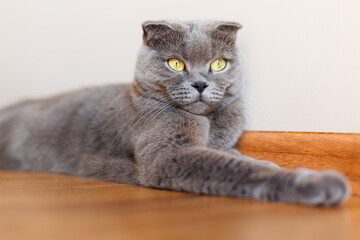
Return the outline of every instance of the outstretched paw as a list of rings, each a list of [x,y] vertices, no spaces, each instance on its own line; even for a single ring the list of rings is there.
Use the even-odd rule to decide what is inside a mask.
[[[296,169],[295,188],[295,202],[311,205],[315,205],[332,206],[338,205],[344,202],[348,197],[350,193],[350,186],[346,178],[340,173],[336,171],[332,170],[316,171],[305,169]]]

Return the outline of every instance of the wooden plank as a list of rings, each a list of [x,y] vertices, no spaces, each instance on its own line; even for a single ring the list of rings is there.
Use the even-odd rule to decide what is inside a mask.
[[[246,131],[238,143],[238,147],[241,152],[255,158],[273,161],[281,166],[289,168],[306,167],[316,169],[327,169],[329,168],[336,169],[342,172],[350,179],[352,187],[352,193],[356,195],[360,195],[360,134],[342,133],[327,133],[305,132],[278,132],[256,131]]]
[[[254,200],[225,197],[199,195],[180,192],[165,191],[130,185],[105,182],[64,175],[40,173],[8,171],[0,170],[0,238],[4,240],[31,239],[49,239],[53,240],[76,239],[96,240],[100,239],[159,240],[205,239],[210,240],[222,239],[233,240],[261,240],[265,239],[286,240],[290,238],[295,240],[342,239],[359,239],[360,234],[358,225],[360,218],[360,198],[352,197],[342,207],[332,208],[309,207],[291,204],[259,202]]]

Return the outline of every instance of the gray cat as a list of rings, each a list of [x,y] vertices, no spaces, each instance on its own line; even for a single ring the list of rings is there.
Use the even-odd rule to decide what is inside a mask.
[[[271,162],[256,160],[241,154],[234,147],[244,128],[243,104],[241,97],[241,76],[243,64],[235,44],[237,31],[241,28],[240,24],[228,22],[210,21],[153,21],[143,23],[143,36],[144,44],[140,50],[137,61],[135,79],[132,84],[115,85],[85,89],[42,100],[25,101],[7,108],[0,112],[0,168],[62,173],[97,179],[133,184],[156,188],[199,193],[251,198],[269,201],[276,201],[328,206],[341,204],[349,195],[349,185],[345,177],[335,171],[316,171],[305,169],[290,170],[282,168]]]

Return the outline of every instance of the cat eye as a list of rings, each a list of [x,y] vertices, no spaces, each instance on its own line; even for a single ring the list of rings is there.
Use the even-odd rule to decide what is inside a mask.
[[[168,60],[168,63],[170,67],[176,71],[183,71],[185,67],[185,66],[184,62],[178,59],[174,59],[176,58]]]
[[[226,60],[223,58],[219,58],[215,60],[211,63],[210,68],[211,66],[211,70],[215,71],[219,71],[223,70],[226,66]]]

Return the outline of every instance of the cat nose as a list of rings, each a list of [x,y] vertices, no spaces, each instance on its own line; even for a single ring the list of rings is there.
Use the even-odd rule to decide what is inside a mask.
[[[205,89],[206,88],[209,86],[206,82],[198,81],[194,82],[196,83],[191,84],[191,86],[198,90],[199,93],[202,93]]]

